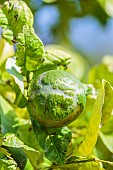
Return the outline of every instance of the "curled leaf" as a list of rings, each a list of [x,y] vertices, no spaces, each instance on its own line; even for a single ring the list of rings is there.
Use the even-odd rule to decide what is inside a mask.
[[[49,49],[47,50],[46,50],[44,55],[43,58],[44,56],[44,61],[40,67],[35,71],[34,77],[41,74],[42,73],[46,71],[58,69],[63,69],[63,70],[67,68],[68,65],[71,61],[71,55],[61,50],[55,49]]]
[[[23,32],[19,34],[18,35],[17,41],[18,41],[17,45],[16,58],[17,56],[16,63],[17,65],[27,70],[28,71],[34,71],[34,70],[39,68],[42,65],[43,61],[43,57],[42,57],[44,54],[44,46],[42,42],[34,32],[35,31],[25,28],[24,28]]]
[[[8,21],[8,23],[11,27],[14,35],[17,36],[19,32],[22,32],[23,26],[26,25],[26,27],[31,28],[33,25],[33,16],[30,10],[24,1],[20,0],[21,1],[15,0],[11,0],[7,1],[3,4],[2,9],[4,13],[5,14]]]

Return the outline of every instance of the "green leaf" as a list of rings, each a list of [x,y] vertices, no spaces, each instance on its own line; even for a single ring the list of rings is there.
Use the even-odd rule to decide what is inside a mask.
[[[1,26],[3,30],[2,31],[2,37],[11,44],[12,44],[12,42],[14,38],[13,36],[14,36],[11,28],[8,24],[8,21],[2,9],[0,7],[0,26]]]
[[[20,68],[16,65],[16,61],[15,58],[8,58],[7,62],[6,63],[6,69],[8,72],[10,74],[14,77],[15,81],[18,85],[20,87],[22,94],[24,91],[24,85],[23,78],[20,72]]]
[[[19,32],[22,32],[23,27],[25,24],[27,28],[32,28],[33,24],[33,16],[29,8],[24,1],[12,0],[8,0],[10,1],[6,1],[2,6],[2,9],[5,15],[4,20],[8,19],[7,20],[9,25],[10,25],[14,35],[17,36]],[[10,16],[9,14],[10,12]]]
[[[31,108],[32,107],[30,103],[29,105],[27,105],[28,112],[29,112],[32,124],[34,133],[38,144],[44,151],[45,149],[45,142],[48,135],[48,134],[45,127],[44,127],[39,123],[35,117],[33,117],[31,113],[32,113]]]
[[[1,61],[1,57],[5,46],[5,42],[4,39],[0,39],[0,63]]]
[[[95,156],[102,160],[107,160],[108,162],[107,163],[103,163],[103,168],[104,166],[105,170],[112,170],[113,168],[113,166],[110,165],[109,161],[112,162],[113,162],[113,158],[112,155],[113,155],[107,148],[104,144],[102,140],[103,139],[99,137],[101,136],[99,136],[95,147],[93,153]]]
[[[113,153],[113,131],[112,133],[108,133],[106,134],[100,131],[100,133],[99,134],[104,144],[108,150],[112,153]]]
[[[3,153],[4,155],[11,156],[11,155],[5,148],[1,147],[0,148],[0,153]]]
[[[28,158],[25,168],[23,169],[26,170],[34,170],[34,169],[29,160]]]
[[[4,159],[0,159],[0,169],[3,170],[17,170],[17,165],[15,161],[10,158],[8,161],[6,158],[2,158]]]
[[[57,0],[42,0],[46,3],[52,3],[56,1],[59,1]]]
[[[29,159],[35,170],[36,168],[37,170],[38,165],[38,161],[40,157],[40,153],[36,150],[32,148],[27,146],[28,145],[23,145],[25,144],[14,135],[16,134],[11,133],[7,133],[4,137],[3,145],[9,147],[17,148],[21,148],[25,153]]]
[[[37,69],[42,65],[43,61],[43,57],[42,57],[44,54],[44,46],[42,42],[34,32],[32,28],[32,30],[28,29],[25,27],[24,26],[23,33],[18,34],[18,36],[17,41],[18,41],[17,45],[16,58],[17,56],[16,64],[21,67],[29,71],[33,71]]]
[[[42,149],[45,150],[45,145],[46,139],[48,135],[47,131],[46,133],[46,128],[40,125],[40,124],[37,120],[33,120],[32,118],[32,123],[33,129],[37,142]]]
[[[25,97],[23,93],[24,93],[24,83],[23,78],[20,72],[20,68],[16,65],[16,61],[15,58],[9,58],[6,63],[6,70],[7,70],[9,74],[13,76],[16,83],[15,85],[14,83],[14,87],[13,87],[16,94],[16,98],[14,104],[21,108],[24,108],[25,107],[27,103],[27,99]]]
[[[105,80],[104,82],[103,80],[101,88],[97,96],[97,98],[94,104],[91,117],[90,120],[88,129],[85,137],[84,138],[83,142],[80,144],[79,149],[78,148],[80,154],[84,156],[86,156],[90,155],[96,143],[98,137],[100,122],[101,124],[102,109],[104,102],[105,91],[104,88],[104,84]]]
[[[3,136],[0,130],[0,147],[2,144],[3,140]],[[1,127],[0,126],[0,128],[1,128]]]
[[[13,86],[13,88],[16,94],[16,97],[14,103],[15,105],[21,108],[25,108],[25,107],[27,103],[27,99],[26,98],[21,91],[18,85],[19,84],[14,83]]]
[[[74,158],[76,159],[71,162],[68,162],[64,165],[56,166],[58,165],[55,166],[53,165],[54,168],[52,169],[57,170],[57,169],[60,170],[65,170],[69,169],[70,170],[75,170],[73,169],[78,170],[104,170],[103,166],[102,168],[102,163],[98,162],[96,162],[94,157],[92,158],[87,158],[82,157],[78,158]]]
[[[93,107],[92,114],[90,120],[88,129],[85,137],[82,143],[80,144],[79,149],[79,153],[84,156],[86,156],[90,155],[96,143],[98,136],[99,131],[99,127],[101,123],[104,124],[108,122],[110,118],[113,107],[112,103],[113,103],[112,99],[113,91],[112,87],[111,87],[110,83],[104,80],[103,79],[101,88],[98,94],[95,102]]]
[[[55,49],[49,49],[45,51],[45,56],[44,54],[45,58],[45,63],[57,66],[58,67],[59,66],[60,68],[60,66],[64,67],[64,70],[71,61],[71,55],[68,53],[61,50]]]
[[[3,170],[16,170],[17,166],[17,164],[13,159],[11,156],[11,155],[5,148],[1,147],[0,148],[0,169]]]
[[[103,168],[102,167],[101,163],[90,161],[92,162],[82,163],[74,163],[64,166],[64,168],[60,167],[62,168],[58,170],[62,170],[69,169],[72,170],[70,169],[75,170],[73,169],[80,170],[106,170]]]
[[[7,147],[5,145],[5,148],[8,149],[6,150],[10,152],[11,156],[15,161],[17,164],[19,168],[23,170],[26,165],[27,161],[27,156],[26,155],[21,148]]]
[[[44,53],[44,46],[42,42],[39,38],[34,32],[32,29],[32,31],[28,29],[26,29],[24,30],[25,44],[26,60],[26,68],[28,71],[32,71],[38,68],[42,65],[43,61],[43,57],[42,57]]]
[[[110,119],[113,108],[113,88],[110,84],[109,82],[105,81],[104,83],[105,95],[104,104],[102,110],[102,114],[101,123],[103,124],[107,123]]]
[[[46,143],[45,146],[46,146],[45,149],[45,153],[46,157],[54,163],[57,164],[63,164],[65,163],[66,155],[67,150],[69,142],[71,141],[71,130],[70,130],[66,127],[61,128],[63,129],[58,129],[58,130],[55,134],[54,136],[54,134],[47,137]]]
[[[89,66],[88,65],[88,64],[84,58],[78,53],[76,52],[72,52],[72,50],[70,50],[63,46],[62,45],[50,44],[51,45],[46,45],[45,48],[46,52],[45,50],[45,59],[44,63],[41,68],[43,69],[45,65],[46,66],[47,64],[47,67],[45,67],[44,71],[48,70],[48,68],[53,69],[67,69],[67,71],[71,73],[80,80],[82,80],[80,79],[86,80],[87,71]],[[55,59],[55,61],[51,60],[51,58]],[[49,55],[50,56],[53,55],[50,59]]]
[[[101,82],[103,78],[104,79],[107,81],[113,86],[113,57],[111,56],[104,56],[102,60],[102,63],[94,66],[90,69],[88,77],[88,83],[94,84],[96,88],[99,88],[101,86]]]
[[[0,97],[0,110],[1,120],[1,124],[2,132],[3,134],[9,132],[14,132],[14,134],[17,130],[17,127],[15,127],[15,123],[16,124],[18,123],[18,119],[15,112],[14,111],[11,105],[1,96]]]
[[[38,68],[35,72],[34,77],[41,74],[42,73],[46,71],[57,69],[66,69],[68,64],[71,62],[71,55],[61,50],[55,49],[50,49],[46,50],[44,55],[43,58],[44,56],[44,61],[40,68]]]

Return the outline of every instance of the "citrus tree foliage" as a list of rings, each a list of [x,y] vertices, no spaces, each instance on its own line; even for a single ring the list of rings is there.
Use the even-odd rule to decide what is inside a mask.
[[[86,104],[85,108],[79,117],[75,121],[64,127],[52,128],[44,127],[32,116],[28,112],[26,108],[29,96],[30,82],[44,72],[51,70],[66,70],[70,71],[68,66],[71,62],[71,58],[70,54],[63,50],[57,48],[47,49],[44,47],[43,43],[35,33],[33,26],[33,15],[29,8],[24,1],[10,0],[1,5],[0,11],[0,26],[2,29],[2,37],[0,41],[0,109],[0,169],[7,170],[18,170],[51,169],[55,170],[60,169],[95,170],[105,170],[103,169],[112,170],[113,168],[113,141],[113,117],[112,113],[113,107],[113,68],[112,70],[113,60],[111,56],[105,56],[100,64],[94,66],[89,70],[88,77],[88,81],[83,84],[86,96]],[[16,52],[14,51],[13,46],[16,46]],[[83,99],[84,98],[79,98],[81,104]],[[77,72],[80,72],[79,68]]]

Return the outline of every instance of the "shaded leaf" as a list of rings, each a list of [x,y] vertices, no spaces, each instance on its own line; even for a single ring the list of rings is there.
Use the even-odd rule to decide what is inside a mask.
[[[17,164],[20,169],[23,170],[24,170],[25,165],[26,167],[27,160],[27,156],[26,155],[21,148],[8,147],[4,146],[7,150],[8,151],[10,152],[11,156]]]
[[[102,110],[102,114],[101,123],[104,124],[108,122],[111,116],[111,113],[113,109],[113,88],[110,84],[109,82],[104,82],[105,94],[104,104]]]
[[[37,142],[42,149],[45,150],[45,142],[48,135],[48,134],[45,127],[44,127],[38,122],[36,118],[32,116],[32,112],[31,108],[32,106],[30,102],[28,106],[27,104],[28,113],[29,112],[32,124],[34,133],[36,138]]]
[[[3,140],[3,136],[0,130],[0,147],[2,144]],[[1,128],[1,127],[0,126],[0,128]]]
[[[1,96],[0,97],[0,110],[1,120],[1,124],[2,132],[3,134],[9,132],[14,132],[14,134],[17,130],[17,127],[15,127],[15,123],[16,124],[18,123],[18,119],[15,112],[14,111],[11,105]]]
[[[97,157],[102,160],[107,160],[108,162],[108,160],[112,162],[113,162],[113,158],[112,155],[113,155],[107,148],[104,144],[101,138],[99,137],[101,136],[99,136],[95,147],[93,151],[93,154]],[[109,163],[103,163],[103,168],[104,166],[105,170],[112,170],[113,168]]]
[[[14,135],[16,134],[10,133],[8,135],[7,133],[4,137],[3,145],[9,147],[17,148],[21,148],[25,153],[29,159],[34,168],[34,169],[38,167],[38,160],[40,156],[40,153],[36,150],[32,148],[27,146],[28,145],[23,145],[25,144]]]
[[[30,121],[27,121],[27,122],[20,125],[18,129],[17,134],[18,135],[20,140],[21,140],[27,145],[37,150],[40,150],[40,148],[36,140],[33,130],[33,128]]]
[[[72,136],[71,135],[71,131],[66,127],[61,128],[63,129],[58,129],[58,132],[57,130],[54,136],[54,134],[47,137],[47,138],[45,146],[46,146],[45,149],[45,153],[46,157],[54,163],[57,164],[64,164],[65,162],[67,149]]]
[[[16,97],[14,103],[15,105],[21,108],[25,108],[25,107],[27,103],[27,99],[26,98],[21,91],[18,85],[19,84],[14,83],[13,86],[13,88],[16,94]]]
[[[108,150],[112,153],[113,153],[113,132],[111,133],[106,134],[100,131],[100,133],[99,134],[104,144]]]

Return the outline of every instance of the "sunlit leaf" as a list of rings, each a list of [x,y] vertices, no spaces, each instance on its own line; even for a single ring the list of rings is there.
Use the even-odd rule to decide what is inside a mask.
[[[79,79],[80,79],[80,80],[83,79],[83,80],[86,80],[87,69],[88,70],[88,64],[87,61],[79,53],[76,52],[74,52],[64,47],[64,46],[61,45],[51,44],[50,45],[47,45],[45,47],[46,50],[51,52],[53,51],[53,52],[56,51],[56,54],[57,54],[56,57],[57,57],[57,55],[58,55],[58,59],[56,58],[56,60],[58,60],[57,63],[58,63],[58,61],[60,61],[59,66],[60,66],[60,68],[62,68],[61,66],[63,66],[63,69],[66,69],[67,66],[67,71],[68,71],[74,75]],[[65,56],[63,60],[63,55],[61,55],[61,57],[58,54],[62,53],[61,54],[63,54],[64,52]],[[57,51],[62,51],[61,52],[57,54]],[[54,66],[57,66],[58,69],[58,65],[56,65],[54,64]],[[65,63],[65,65],[63,66],[63,63]],[[61,59],[59,60],[59,56]],[[52,62],[49,61],[52,64]],[[51,65],[51,68],[53,65]],[[53,69],[56,69],[56,68],[53,68]],[[51,51],[51,50],[53,50]],[[72,57],[70,58],[70,57]],[[49,65],[48,65],[49,66]]]
[[[61,66],[59,65],[66,67],[67,67],[68,63],[69,65],[71,61],[71,55],[70,54],[63,51],[64,50],[53,49],[49,49],[45,51],[45,57],[46,61],[44,62],[48,62],[51,63],[52,66],[52,63]]]
[[[1,147],[0,148],[0,153],[2,153],[8,156],[12,156],[11,155],[5,148]]]
[[[4,13],[6,18],[5,17],[5,21],[7,19],[9,25],[10,25],[14,35],[17,36],[19,32],[22,32],[23,27],[25,24],[27,28],[31,28],[33,25],[33,16],[30,10],[24,1],[12,0],[8,1],[7,1],[3,4],[2,9]],[[10,12],[10,16],[9,14]]]
[[[94,84],[96,88],[99,88],[101,86],[101,82],[103,78],[104,79],[108,81],[113,87],[113,57],[111,56],[104,56],[102,60],[102,63],[94,66],[90,69],[88,77],[88,83]]]
[[[16,61],[15,58],[9,58],[6,63],[6,70],[7,70],[9,74],[13,76],[16,83],[14,86],[14,90],[16,94],[16,98],[14,103],[19,107],[24,108],[26,106],[27,100],[24,95],[24,83],[23,78],[20,72],[20,68],[16,65]]]
[[[5,158],[1,159],[0,160],[0,169],[3,170],[17,170],[17,165],[15,161],[11,159],[8,160]]]
[[[34,169],[29,160],[28,159],[25,167],[24,170],[34,170]]]
[[[91,117],[90,120],[88,129],[85,137],[82,143],[80,144],[79,149],[79,153],[84,156],[86,156],[90,155],[96,143],[98,137],[100,122],[101,124],[102,109],[104,102],[105,91],[104,90],[104,80],[101,87],[101,88],[97,96],[97,98],[94,104]]]
[[[2,67],[4,63],[5,63],[7,58],[10,57],[14,56],[14,47],[7,42],[2,38],[0,41],[0,67]]]
[[[0,25],[2,28],[2,37],[11,44],[12,44],[13,39],[14,37],[13,38],[13,33],[11,27],[9,26],[7,18],[2,9],[0,7]]]
[[[54,170],[58,170],[56,169],[61,170],[68,170],[66,169],[73,170],[105,170],[102,166],[102,164],[93,160],[94,159],[78,159],[80,160],[76,159],[78,160],[74,159],[76,160],[71,163],[64,164],[66,165],[64,166],[55,166],[57,167],[52,169]]]
[[[49,70],[58,69],[67,69],[67,66],[70,64],[71,60],[71,55],[67,53],[62,50],[54,49],[49,49],[47,50],[46,50],[44,55],[43,58],[44,56],[44,61],[42,65],[41,65],[39,69],[36,70],[34,75],[34,77],[36,73],[36,76],[39,75],[44,72]]]
[[[34,32],[32,29],[32,31],[27,29],[26,28],[24,32],[25,42],[26,58],[26,69],[30,71],[32,71],[36,69],[42,65],[43,61],[43,57],[42,57],[44,53],[44,46],[42,42],[39,38]]]
[[[19,34],[18,33],[17,43],[18,41],[17,45],[16,58],[17,56],[16,63],[17,65],[29,71],[32,71],[38,68],[42,65],[43,61],[43,57],[42,57],[44,54],[44,46],[42,42],[39,38],[34,32],[32,28],[32,30],[28,29],[25,27],[24,26],[23,32]]]
[[[1,59],[1,55],[2,55],[5,44],[5,43],[4,39],[0,39],[0,61]]]
[[[22,75],[20,73],[20,68],[16,65],[16,61],[15,58],[9,58],[6,63],[6,69],[8,72],[10,74],[14,77],[15,81],[18,85],[20,87],[22,94],[24,91],[24,84]]]
[[[47,3],[52,3],[58,0],[42,0]]]

